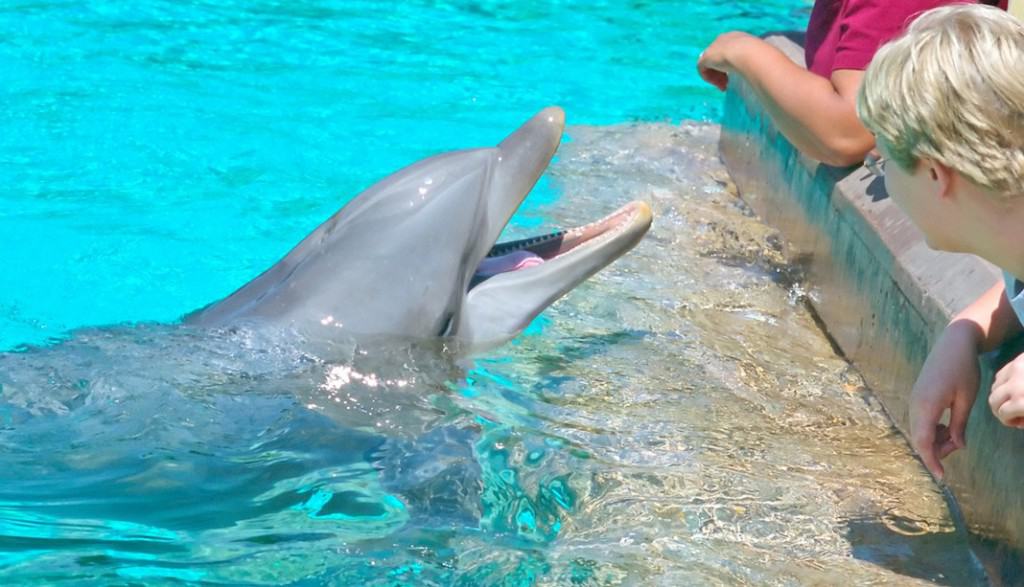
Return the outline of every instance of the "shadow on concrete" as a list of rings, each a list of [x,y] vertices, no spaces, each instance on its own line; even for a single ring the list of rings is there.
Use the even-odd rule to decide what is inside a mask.
[[[835,185],[859,168],[853,166],[843,167],[837,167],[822,163],[818,163],[814,169],[813,180],[816,185],[823,184],[827,187],[821,188],[822,193],[830,194],[835,189]]]
[[[866,194],[871,197],[871,202],[878,202],[889,198],[884,182],[884,178],[875,176],[866,187],[865,190]]]
[[[854,557],[905,576],[920,579],[934,584],[951,586],[970,585],[985,585],[987,581],[983,570],[968,551],[966,534],[961,531],[935,532],[922,528],[913,520],[901,518],[890,513],[886,513],[876,518],[859,518],[848,520],[846,524],[846,534]]]
[[[993,540],[970,533],[970,543],[972,549],[985,569],[991,584],[995,587],[1024,585],[1024,554],[1005,543]]]

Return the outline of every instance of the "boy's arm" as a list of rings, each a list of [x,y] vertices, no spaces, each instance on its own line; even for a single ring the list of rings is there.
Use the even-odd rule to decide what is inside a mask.
[[[951,322],[964,321],[977,331],[978,339],[978,353],[984,353],[994,350],[1006,340],[1024,330],[1017,316],[1006,295],[1004,282],[1000,280],[955,317]]]
[[[732,32],[723,34],[703,52],[698,62],[698,71],[705,80],[724,91],[730,75],[741,75],[756,93],[777,127],[796,148],[814,158],[834,166],[847,166],[859,163],[874,145],[874,138],[857,117],[855,103],[863,70],[837,70],[830,80],[817,75],[796,64],[780,50],[761,39],[745,33]]]
[[[1000,281],[961,312],[951,321],[931,350],[911,392],[910,411],[910,442],[928,469],[940,480],[945,472],[939,461],[964,445],[965,426],[979,386],[978,353],[991,351],[1009,337],[1023,329],[1005,295],[1004,284]],[[947,408],[951,411],[948,426],[939,423]]]

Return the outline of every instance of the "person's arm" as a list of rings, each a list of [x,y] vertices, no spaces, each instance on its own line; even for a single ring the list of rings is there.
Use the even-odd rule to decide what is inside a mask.
[[[702,53],[698,63],[698,70],[702,78],[724,91],[730,75],[740,75],[749,83],[779,130],[797,149],[818,160],[836,166],[847,166],[859,163],[874,145],[874,138],[857,117],[855,100],[864,71],[856,70],[837,70],[829,80],[813,73],[796,64],[780,50],[763,40],[745,33],[733,32],[723,34]]]
[[[959,323],[963,323],[963,327],[968,327],[975,331],[978,353],[987,353],[995,349],[1008,339],[1024,330],[1017,316],[1006,295],[1004,282],[1000,280],[951,320],[950,326]]]
[[[942,478],[944,471],[940,461],[956,450],[965,446],[964,435],[969,414],[978,390],[979,380],[978,354],[992,350],[1022,328],[1005,294],[1004,285],[1002,280],[953,318],[931,350],[911,392],[910,411],[910,442],[928,469],[938,478]],[[939,422],[947,409],[951,412],[948,426]]]

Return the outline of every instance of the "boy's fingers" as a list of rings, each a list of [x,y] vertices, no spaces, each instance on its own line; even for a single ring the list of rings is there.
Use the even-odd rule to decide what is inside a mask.
[[[968,398],[963,396],[963,394],[957,394],[951,407],[950,411],[949,434],[953,442],[959,447],[964,447],[966,443],[965,438],[966,425],[971,411],[971,403]]]
[[[935,449],[935,435],[937,427],[933,424],[926,425],[922,422],[917,422],[915,427],[912,431],[912,444],[914,449],[918,454],[926,467],[936,477],[941,478],[942,472],[942,467],[936,454]]]
[[[1009,400],[1001,404],[995,414],[998,419],[1005,425],[1009,426],[1013,426],[1015,421],[1024,416],[1024,398],[1018,398]]]
[[[936,448],[936,456],[940,461],[959,448],[960,446],[954,437],[951,429],[941,424],[937,424],[934,445]]]
[[[994,381],[989,394],[988,402],[991,409],[994,414],[997,413],[1000,407],[1009,397],[1010,387],[1003,383]]]
[[[951,441],[950,431],[943,425],[939,423],[945,406],[939,406],[926,402],[921,402],[912,413],[916,411],[917,417],[911,420],[911,444],[928,470],[938,479],[942,479],[944,472],[940,459],[945,454],[941,454],[943,445]]]
[[[1002,397],[1007,395],[1012,388],[1011,384],[1019,369],[1018,363],[1019,359],[1015,359],[998,370],[994,376],[991,386],[990,405],[992,401],[992,396],[996,394],[998,390]]]
[[[952,439],[950,439],[944,443],[938,448],[937,453],[937,457],[940,461],[945,459],[948,456],[960,448]]]
[[[923,401],[912,397],[910,430],[911,434],[911,442],[914,449],[920,452],[926,447],[934,445],[936,430],[945,407],[935,406],[931,401]]]
[[[1013,361],[1011,361],[996,371],[996,372],[993,378],[993,386],[1005,382],[1009,378],[1012,365],[1013,365]]]
[[[938,479],[942,479],[944,474],[944,470],[941,464],[938,453],[936,453],[934,445],[928,448],[928,450],[919,450],[918,453],[927,469]]]
[[[1024,376],[1021,372],[1021,358],[1017,358],[998,371],[994,377],[988,401],[993,414],[1005,424],[1010,425],[1009,421],[1016,417],[1024,414],[1018,413],[1021,409],[1020,402],[1024,400]],[[1011,413],[1017,416],[1006,417]],[[1016,404],[1008,407],[1007,404]]]

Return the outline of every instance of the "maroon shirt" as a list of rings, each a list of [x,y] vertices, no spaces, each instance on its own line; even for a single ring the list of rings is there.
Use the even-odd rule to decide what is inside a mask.
[[[902,32],[907,24],[917,15],[929,9],[948,4],[961,3],[954,0],[816,0],[810,18],[805,41],[805,58],[809,70],[829,79],[833,71],[841,69],[864,70],[880,46]],[[1000,0],[1000,6],[1006,5],[1007,0]]]

